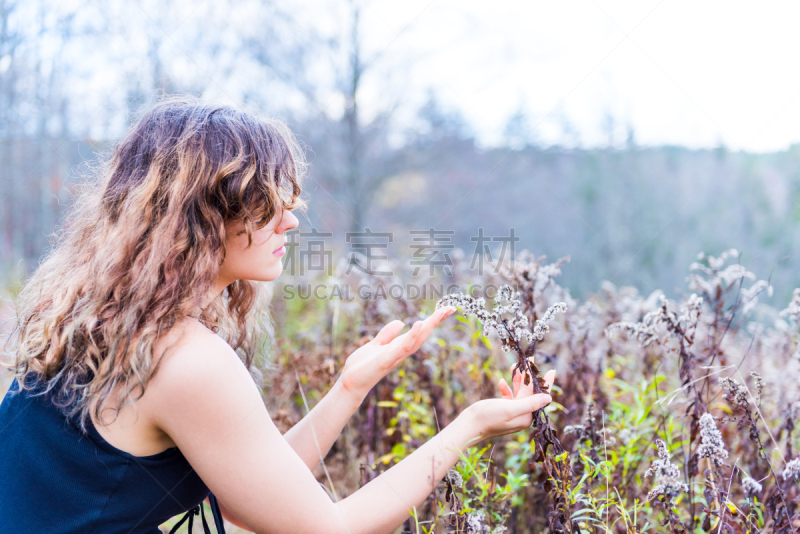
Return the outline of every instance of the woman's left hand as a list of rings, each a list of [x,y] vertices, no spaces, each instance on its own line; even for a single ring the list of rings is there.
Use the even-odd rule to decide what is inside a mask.
[[[393,321],[383,327],[373,340],[358,349],[347,358],[340,378],[341,384],[346,391],[356,396],[359,400],[363,399],[372,388],[377,383],[407,357],[415,352],[425,341],[430,335],[435,327],[457,310],[453,306],[447,306],[439,309],[423,321],[416,321],[410,330],[403,335],[397,336],[404,326],[403,321],[397,320]]]

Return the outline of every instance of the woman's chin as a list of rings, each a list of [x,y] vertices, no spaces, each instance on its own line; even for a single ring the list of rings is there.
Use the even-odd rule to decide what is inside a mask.
[[[279,277],[282,273],[283,269],[282,262],[277,262],[277,264],[269,269],[264,273],[264,277],[262,281],[273,281]]]
[[[279,277],[282,274],[283,268],[282,262],[278,261],[273,264],[264,267],[258,271],[249,273],[245,278],[252,281],[261,282],[266,282],[273,281]]]

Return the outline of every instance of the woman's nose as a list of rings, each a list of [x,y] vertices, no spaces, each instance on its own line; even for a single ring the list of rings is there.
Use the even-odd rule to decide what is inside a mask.
[[[295,215],[289,210],[285,210],[281,221],[279,234],[296,228],[299,224],[299,221]]]

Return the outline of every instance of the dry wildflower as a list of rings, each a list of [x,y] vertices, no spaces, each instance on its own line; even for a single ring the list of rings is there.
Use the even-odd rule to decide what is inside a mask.
[[[759,405],[760,406],[763,399],[764,381],[760,374],[754,371],[751,371],[750,375],[755,381],[758,395]]]
[[[485,513],[479,510],[474,513],[468,515],[466,525],[468,534],[482,534],[487,531],[487,529],[484,523],[485,519]]]
[[[601,443],[608,446],[614,446],[617,442],[616,438],[612,435],[613,429],[609,428],[598,429],[597,434],[601,439]]]
[[[752,498],[762,491],[762,486],[759,482],[748,476],[746,476],[742,481],[741,485],[743,492],[748,498]]]
[[[491,312],[485,308],[486,302],[483,297],[477,298],[461,293],[448,294],[438,301],[436,305],[437,309],[447,306],[453,306],[462,310],[466,314],[476,315],[483,325],[483,333],[486,337],[492,332],[496,332],[502,340],[504,351],[510,342],[510,332],[516,333],[523,325],[520,319],[519,302],[510,286],[503,285],[498,289],[495,300],[496,306]],[[507,329],[502,322],[502,313],[514,313],[514,318],[506,321]],[[511,300],[507,306],[500,303]],[[527,325],[527,318],[524,318],[524,324]],[[529,331],[528,335],[532,340],[532,335]]]
[[[550,330],[548,323],[554,318],[556,313],[565,313],[567,309],[566,303],[560,302],[547,309],[542,319],[536,321],[533,332],[533,339],[540,341],[544,339],[544,335]]]
[[[719,379],[719,384],[722,389],[728,392],[727,398],[734,404],[743,407],[747,407],[748,405],[746,388],[741,385],[734,379],[727,377],[723,377]]]
[[[680,315],[670,309],[668,301],[662,294],[659,298],[659,308],[648,313],[638,323],[627,321],[623,321],[610,324],[606,329],[606,335],[610,337],[611,333],[617,330],[625,331],[629,337],[637,339],[644,348],[655,341],[659,341],[663,337],[659,334],[664,331],[664,338],[676,338],[691,345],[699,320],[702,309],[703,299],[695,294],[691,295],[687,301],[680,307]]]
[[[746,270],[741,264],[733,264],[723,269],[726,262],[731,258],[738,258],[739,252],[735,249],[729,249],[717,257],[707,256],[701,252],[698,256],[698,261],[706,261],[707,265],[695,262],[690,265],[690,271],[696,271],[687,276],[687,282],[690,289],[700,292],[711,302],[718,302],[725,294],[739,283],[743,284],[745,280],[755,280],[755,274]],[[740,287],[740,293],[737,300],[742,303],[741,313],[746,314],[757,304],[759,294],[765,291],[770,297],[773,293],[773,288],[766,280],[759,280],[748,288]]]
[[[458,488],[462,488],[463,484],[463,479],[461,475],[458,471],[453,468],[451,468],[445,476],[445,478],[453,487]]]
[[[648,494],[647,499],[651,500],[659,495],[663,496],[666,500],[670,501],[680,493],[688,491],[688,485],[680,481],[679,478],[681,473],[679,467],[669,461],[669,453],[665,442],[657,438],[656,443],[658,447],[658,458],[651,463],[651,467],[645,472],[645,477],[654,476],[657,485],[653,487]]]
[[[690,325],[696,327],[704,300],[696,294],[692,294],[681,309],[681,313],[678,318],[678,322],[688,326]]]
[[[677,478],[668,478],[670,479],[665,479],[651,489],[647,496],[648,501],[653,499],[661,495],[665,497],[666,499],[671,500],[677,496],[680,492],[688,492],[688,485],[679,481]]]
[[[658,458],[652,462],[650,468],[645,472],[644,477],[655,476],[657,480],[659,477],[672,478],[680,476],[680,469],[669,461],[669,454],[666,443],[662,439],[657,439],[656,444],[658,448]]]
[[[627,428],[623,428],[623,429],[619,431],[619,439],[624,443],[629,443],[636,437],[633,431]]]
[[[650,312],[639,322],[622,321],[609,325],[606,329],[606,335],[611,338],[611,333],[617,330],[626,332],[629,338],[633,338],[639,341],[644,348],[653,342],[658,340],[657,323],[659,312]]]
[[[503,278],[519,290],[524,296],[526,305],[533,309],[543,296],[546,290],[551,289],[555,295],[564,295],[563,289],[555,282],[555,278],[562,274],[561,268],[563,264],[570,261],[569,256],[561,258],[555,262],[547,265],[542,264],[547,256],[542,256],[538,258],[533,254],[523,250],[511,263],[507,261],[497,267]]]
[[[697,257],[698,261],[706,260],[710,269],[715,270],[715,271],[721,269],[727,259],[731,257],[739,257],[738,249],[732,248],[721,253],[719,257],[707,256],[704,252],[700,252]],[[698,264],[692,264],[689,269],[693,269]]]
[[[793,293],[793,297],[788,307],[780,312],[780,316],[786,316],[791,318],[796,322],[800,323],[800,288],[796,288]]]
[[[698,260],[707,262],[707,266],[697,262],[690,264],[690,271],[696,271],[700,273],[692,273],[687,278],[689,289],[698,290],[709,295],[715,294],[718,287],[725,289],[734,283],[745,278],[750,279],[755,279],[755,275],[739,264],[733,264],[722,270],[723,266],[729,258],[738,257],[740,253],[735,249],[729,249],[718,257],[708,256],[701,252],[698,256]]]
[[[564,426],[563,432],[566,434],[570,434],[574,433],[578,435],[579,437],[583,433],[585,429],[585,425],[576,424],[578,425],[569,425],[565,427]]]
[[[503,351],[516,354],[518,362],[513,368],[512,377],[521,372],[525,386],[532,383],[534,393],[544,393],[545,383],[533,358],[537,342],[543,340],[545,335],[550,329],[549,324],[557,313],[567,311],[566,302],[560,302],[548,308],[540,319],[536,320],[532,331],[527,329],[530,322],[520,300],[525,297],[526,310],[532,310],[534,301],[529,291],[522,295],[507,284],[498,287],[493,309],[489,312],[485,307],[485,299],[472,297],[463,293],[448,294],[437,302],[436,307],[451,306],[462,309],[466,313],[476,315],[483,324],[485,336],[494,331],[500,338]],[[548,415],[540,409],[533,413],[532,428],[536,451],[530,463],[541,462],[547,475],[546,491],[551,494],[551,513],[548,518],[552,532],[562,532],[564,524],[569,521],[570,513],[563,488],[568,487],[572,472],[564,450],[550,424]],[[548,449],[552,444],[556,457],[548,454]]]
[[[800,477],[800,456],[788,462],[782,474],[784,480],[788,480],[797,481]]]
[[[722,436],[715,423],[714,417],[707,413],[701,416],[699,423],[700,425],[701,444],[698,449],[698,453],[701,458],[709,458],[716,467],[720,467],[724,464],[724,460],[728,457],[728,453],[723,444]]]
[[[746,314],[753,309],[758,302],[757,296],[766,290],[767,296],[772,296],[774,289],[766,280],[759,280],[750,287],[741,291],[740,299],[743,304],[741,313]]]
[[[477,298],[461,293],[448,294],[437,302],[436,307],[452,306],[462,309],[464,313],[475,315],[482,322],[485,336],[493,332],[497,333],[501,341],[501,347],[504,352],[515,352],[519,357],[521,366],[528,367],[527,360],[524,355],[523,342],[528,345],[544,339],[544,335],[550,330],[548,323],[554,318],[556,313],[566,311],[566,304],[562,302],[549,307],[542,318],[537,320],[532,331],[527,328],[529,320],[522,310],[519,292],[514,291],[512,287],[506,284],[499,287],[494,300],[494,307],[491,312],[485,308],[486,302],[483,297]]]

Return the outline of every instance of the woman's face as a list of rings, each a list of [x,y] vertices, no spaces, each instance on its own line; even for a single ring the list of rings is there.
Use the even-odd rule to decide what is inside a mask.
[[[226,249],[226,257],[221,268],[218,286],[219,291],[234,281],[241,279],[257,281],[269,281],[274,280],[282,273],[282,259],[286,252],[284,245],[286,241],[285,232],[298,226],[299,221],[290,210],[283,210],[275,215],[266,226],[254,231],[252,244],[248,249],[248,240],[242,222],[227,226]]]

